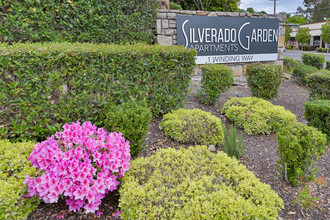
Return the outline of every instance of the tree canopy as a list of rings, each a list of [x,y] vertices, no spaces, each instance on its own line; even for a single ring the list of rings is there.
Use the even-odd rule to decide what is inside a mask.
[[[288,18],[287,17],[286,23],[300,24],[304,24],[309,22],[308,21],[303,15],[296,15],[292,16]]]
[[[291,37],[290,34],[292,30],[292,28],[291,27],[286,25],[285,28],[285,42],[288,42],[289,41]]]
[[[321,36],[322,40],[327,43],[330,44],[330,21],[327,21],[323,26],[322,24],[321,32],[322,30]]]
[[[309,34],[310,30],[309,28],[299,28],[297,33],[296,36],[296,40],[300,43],[307,43],[310,39],[311,35],[310,32]]]

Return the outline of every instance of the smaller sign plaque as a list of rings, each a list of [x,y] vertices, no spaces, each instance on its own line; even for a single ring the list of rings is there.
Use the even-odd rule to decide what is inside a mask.
[[[196,60],[196,64],[215,63],[227,63],[244,62],[267,61],[277,60],[278,41],[279,29],[279,19],[255,18],[231,17],[188,16],[184,15],[177,15],[177,29],[178,45],[183,45],[187,48],[195,49],[198,53]]]

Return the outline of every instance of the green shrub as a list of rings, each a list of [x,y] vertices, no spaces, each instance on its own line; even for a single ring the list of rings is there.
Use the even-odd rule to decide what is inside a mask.
[[[326,70],[330,70],[330,61],[326,61]]]
[[[269,99],[276,98],[278,94],[278,90],[282,82],[282,74],[281,67],[273,64],[265,64],[257,63],[248,66],[246,71],[248,84],[252,91],[253,96],[259,97],[265,99]]]
[[[170,2],[170,9],[173,10],[183,10],[181,6],[182,5],[177,4],[173,2]]]
[[[172,148],[164,149],[159,150],[155,155],[145,158],[139,158],[132,161],[130,170],[126,173],[119,191],[120,195],[120,199],[119,206],[122,211],[121,217],[124,219],[238,219],[277,219],[278,213],[283,206],[283,202],[270,186],[261,182],[243,165],[239,163],[236,159],[228,157],[225,153],[221,152],[214,154],[207,150],[207,146],[197,146],[184,149],[176,150]]]
[[[330,100],[316,100],[308,102],[304,103],[305,107],[304,118],[308,121],[308,125],[310,125],[317,128],[321,131],[327,135],[328,140],[330,140]]]
[[[304,53],[302,56],[302,62],[306,65],[314,66],[315,67],[319,69],[323,69],[323,65],[325,61],[325,59],[324,55],[318,54],[308,53]]]
[[[317,48],[317,52],[323,53],[327,53],[327,48]]]
[[[297,66],[303,64],[298,60],[290,57],[284,56],[283,60],[283,64],[284,70],[288,73],[292,73],[293,69]]]
[[[292,80],[301,85],[305,85],[308,84],[309,80],[309,78],[310,74],[318,70],[317,68],[312,66],[302,64],[294,67],[292,75],[293,76]]]
[[[310,97],[311,99],[313,98],[330,99],[330,70],[321,70],[311,74],[308,81],[308,85],[311,89]]]
[[[243,128],[246,134],[267,134],[278,131],[278,129],[286,124],[292,123],[296,121],[296,116],[288,110],[281,106],[277,106],[267,101],[260,98],[253,97],[249,97],[239,98],[236,97],[229,100],[223,105],[222,110],[230,120],[234,122],[239,127]]]
[[[13,140],[35,140],[40,141],[60,130],[61,125],[75,121],[90,121],[98,126],[104,126],[105,115],[108,111],[109,106],[119,104],[128,101],[131,97],[140,100],[146,100],[155,115],[161,115],[181,106],[188,92],[189,84],[194,69],[196,52],[182,47],[175,47],[139,44],[133,45],[77,44],[64,43],[60,44],[50,43],[46,44],[15,44],[11,46],[0,44],[0,122],[3,126],[0,130],[0,138],[5,138]]]
[[[222,93],[229,89],[232,85],[234,81],[234,78],[232,74],[232,70],[227,66],[223,65],[211,64],[206,64],[201,68],[202,72],[202,81],[201,79],[202,88],[199,92],[199,96],[201,100],[202,101],[207,104],[213,104],[217,102],[219,98],[220,93]],[[202,97],[202,92],[205,92],[206,96],[206,98]]]
[[[138,102],[134,100],[130,101],[117,106],[112,107],[106,117],[105,123],[105,127],[107,131],[112,131],[121,132],[127,141],[128,140],[130,143],[131,155],[134,156],[139,155],[140,151],[144,149],[144,140],[146,136],[148,131],[149,123],[151,121],[152,117],[151,109],[147,105],[145,101]]]
[[[163,116],[163,119],[159,126],[161,130],[164,130],[166,136],[168,136],[181,143],[192,143],[210,145],[220,145],[223,141],[224,135],[221,124],[221,120],[210,113],[203,111],[199,109],[179,109],[174,111]]]
[[[277,139],[279,144],[278,151],[279,156],[278,167],[282,175],[286,180],[294,185],[294,186],[300,181],[306,182],[314,179],[314,175],[317,170],[313,165],[320,159],[320,155],[322,155],[325,153],[326,143],[327,142],[326,135],[317,130],[316,128],[305,125],[301,123],[294,123],[290,125],[282,127],[277,134]]]
[[[236,126],[235,124],[230,124],[229,135],[224,125],[222,123],[222,128],[224,132],[224,150],[228,156],[233,157],[237,158],[235,159],[241,159],[239,158],[243,156],[243,151],[246,147],[246,145],[244,146],[242,145],[243,137],[243,133],[239,138],[238,136]]]
[[[287,48],[285,49],[292,50],[293,49],[293,45],[289,44],[291,45],[286,45],[285,47]]]
[[[26,219],[29,213],[31,213],[39,203],[39,199],[35,197],[27,199],[23,197],[27,192],[27,186],[23,185],[24,180],[26,175],[35,176],[36,170],[32,165],[27,159],[32,151],[35,143],[29,142],[25,142],[13,144],[6,140],[0,140],[0,183],[1,187],[0,194],[0,219]]]
[[[159,5],[159,0],[146,0],[142,1],[130,0],[120,1],[122,0],[88,0],[57,1],[23,0],[18,1],[6,0],[2,0],[0,10],[1,23],[0,28],[0,42],[28,42],[47,42],[52,41],[61,42],[65,41],[72,42],[120,43],[133,42],[142,42],[153,43],[155,36],[152,30],[155,26],[157,17],[156,14],[156,9]]]
[[[302,46],[302,50],[305,51],[314,51],[316,47],[314,45],[304,44]]]

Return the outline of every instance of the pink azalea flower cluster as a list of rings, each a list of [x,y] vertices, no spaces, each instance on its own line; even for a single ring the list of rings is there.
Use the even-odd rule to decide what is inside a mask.
[[[108,192],[117,189],[119,179],[129,170],[130,160],[130,149],[129,142],[124,139],[121,133],[109,133],[103,128],[98,128],[90,122],[84,122],[81,126],[80,121],[76,123],[68,124],[63,125],[64,131],[59,132],[40,143],[36,144],[29,158],[34,167],[43,171],[43,174],[39,177],[32,179],[27,175],[24,183],[28,185],[28,197],[37,196],[42,199],[47,203],[56,203],[61,195],[67,196],[66,202],[70,210],[77,212],[81,208],[85,208],[86,213],[93,212],[99,209],[101,202]]]

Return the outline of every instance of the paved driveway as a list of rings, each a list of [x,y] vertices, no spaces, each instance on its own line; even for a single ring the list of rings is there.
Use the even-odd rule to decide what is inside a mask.
[[[325,60],[328,61],[330,61],[330,50],[329,48],[329,52],[328,54],[326,53],[319,53],[307,51],[301,52],[303,51],[290,50],[286,50],[288,51],[284,52],[284,56],[293,57],[291,58],[299,59],[301,62],[301,57],[302,53],[308,53],[323,54],[325,56]]]

